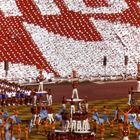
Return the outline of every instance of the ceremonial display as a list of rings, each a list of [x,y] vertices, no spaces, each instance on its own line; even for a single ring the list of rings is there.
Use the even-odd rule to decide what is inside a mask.
[[[140,0],[0,0],[0,140],[100,140],[116,140],[120,139],[125,140],[140,140],[140,38]]]

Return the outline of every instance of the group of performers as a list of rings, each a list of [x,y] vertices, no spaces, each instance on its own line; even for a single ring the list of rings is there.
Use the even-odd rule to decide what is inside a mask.
[[[43,70],[41,68],[39,71],[39,75],[37,76],[36,80],[39,84],[38,91],[43,91],[44,90],[43,85],[43,81],[46,80],[46,79],[43,74]]]
[[[80,99],[78,93],[78,78],[76,74],[76,71],[73,71],[72,84],[72,96],[68,100],[65,95],[62,98],[62,107],[63,111],[61,113],[61,119],[56,118],[50,122],[51,121],[48,121],[51,126],[51,122],[52,123],[54,128],[54,122],[60,120],[61,120],[62,123],[60,129],[62,131],[53,131],[53,136],[59,139],[59,138],[63,136],[68,138],[70,137],[66,134],[69,132],[78,132],[78,138],[82,137],[80,136],[90,137],[92,133],[92,131],[94,135],[99,131],[100,137],[102,139],[104,139],[104,137],[106,130],[106,126],[108,125],[110,129],[110,136],[114,136],[114,125],[117,124],[118,126],[118,133],[120,137],[124,140],[129,140],[130,130],[130,126],[133,126],[135,129],[135,136],[137,140],[139,136],[138,130],[140,129],[140,126],[136,117],[134,117],[134,113],[139,112],[139,108],[135,107],[134,105],[134,101],[133,88],[130,88],[129,93],[128,92],[129,97],[128,104],[129,106],[127,110],[122,110],[118,107],[114,110],[115,112],[113,117],[108,115],[108,109],[105,105],[103,108],[102,117],[101,116],[95,108],[92,109],[93,116],[91,121],[87,116],[89,110],[88,107],[87,97],[84,99]],[[83,131],[88,132],[89,130],[90,134],[90,135],[84,135]],[[66,104],[68,103],[70,104],[70,108],[68,109]],[[79,110],[82,106],[83,103],[84,105],[84,109]],[[95,140],[95,135],[91,138]],[[87,123],[83,123],[87,121],[89,123],[85,124]],[[86,113],[84,115],[83,111],[84,112]],[[56,127],[55,130],[57,130]],[[81,131],[82,135],[80,133]],[[72,133],[71,133],[69,134],[74,134]],[[77,104],[77,109],[76,107]]]
[[[65,133],[70,133],[74,132],[75,133],[76,131],[83,134],[83,138],[86,137],[84,138],[90,137],[95,138],[94,135],[91,136],[89,132],[90,128],[88,117],[88,106],[87,97],[84,98],[86,99],[80,99],[78,93],[78,80],[79,80],[76,75],[76,71],[73,71],[72,76],[72,96],[68,100],[64,95],[62,98],[62,108],[59,110],[61,110],[59,113],[59,119],[58,117],[54,115],[54,111],[51,105],[52,105],[52,102],[47,104],[47,102],[43,104],[40,104],[40,106],[34,106],[31,108],[32,116],[31,123],[33,127],[36,126],[37,128],[37,133],[39,133],[40,127],[43,124],[48,127],[50,127],[51,133],[47,133],[47,136],[49,136],[51,140],[51,136],[58,138],[62,136],[61,134],[63,133],[64,134],[63,136],[67,137],[67,134]],[[55,128],[55,123],[56,121],[60,121],[61,123],[61,127],[58,128],[60,129]],[[47,90],[46,92],[46,96],[49,101],[49,99],[51,94],[51,90]],[[77,135],[78,134],[71,136],[76,139]],[[67,107],[70,105],[70,108]],[[87,136],[87,132],[89,133]]]
[[[129,140],[129,136],[131,132],[130,129],[130,127],[133,127],[135,131],[135,138],[138,140],[139,135],[138,130],[140,129],[140,125],[138,123],[138,118],[135,116],[137,111],[139,110],[133,106],[128,106],[128,108],[123,110],[118,107],[115,107],[117,108],[113,111],[115,112],[114,115],[109,116],[109,110],[105,105],[102,110],[102,113],[97,111],[98,110],[94,107],[92,110],[93,114],[93,123],[92,121],[91,125],[96,134],[98,128],[100,135],[101,139],[105,139],[104,138],[106,131],[106,129],[107,125],[110,129],[110,136],[114,136],[114,126],[117,125],[118,129],[118,133],[120,138],[124,140]]]
[[[0,139],[3,140],[16,140],[17,137],[17,140],[21,140],[21,134],[22,130],[21,125],[21,121],[19,117],[19,111],[15,108],[17,107],[13,108],[11,116],[10,114],[9,116],[8,112],[2,109],[0,113],[1,118],[0,121]],[[28,140],[29,138],[29,126],[27,125],[23,127],[24,131],[23,130],[24,134],[24,140]]]
[[[44,117],[43,114],[46,114],[44,110],[48,110],[46,112],[49,114],[53,114],[51,115],[54,116],[54,111],[52,107],[49,111],[49,107],[44,108],[44,106],[41,107],[43,108],[38,107],[34,108],[34,110],[32,113],[34,117],[36,114],[40,114],[31,122],[37,127],[37,132],[41,132],[42,126],[44,129],[46,125],[47,128],[43,132],[49,137],[53,136],[53,138],[55,137],[56,139],[63,136],[61,135],[64,134],[68,139],[69,137],[68,133],[69,134],[71,134],[76,137],[78,136],[81,137],[81,135],[85,137],[90,137],[93,133],[92,138],[95,139],[95,135],[98,131],[102,140],[103,139],[104,139],[106,131],[106,127],[110,129],[110,136],[114,136],[115,135],[114,130],[114,126],[117,125],[118,129],[118,136],[124,140],[129,140],[129,136],[131,132],[130,127],[136,128],[135,129],[135,137],[138,138],[139,134],[138,132],[139,128],[139,124],[135,124],[137,120],[134,121],[134,116],[131,114],[133,114],[137,111],[135,107],[129,106],[128,110],[123,110],[118,107],[114,110],[114,116],[110,116],[109,107],[108,109],[106,105],[102,108],[102,112],[98,112],[98,110],[94,107],[91,111],[92,115],[93,113],[92,119],[90,118],[88,113],[82,114],[79,112],[74,113],[72,117],[68,109],[68,107],[64,112],[64,109],[61,113],[62,117],[61,119],[52,118],[54,119],[49,119],[49,115],[46,116],[48,117]],[[61,124],[60,126],[56,125],[59,122]],[[89,134],[85,132],[90,132]],[[43,113],[41,116],[41,112]],[[133,117],[133,122],[132,120]]]
[[[32,117],[29,125],[28,123],[24,128],[25,140],[28,140],[29,132],[32,133],[32,129],[36,129],[37,134],[43,133],[49,140],[54,139],[58,140],[63,139],[69,139],[73,140],[77,139],[82,140],[90,139],[95,140],[96,138],[96,134],[99,132],[101,139],[104,139],[107,125],[110,129],[110,136],[114,136],[114,125],[118,124],[118,133],[120,137],[124,140],[129,140],[130,130],[130,126],[133,126],[135,129],[135,136],[138,140],[139,135],[138,131],[140,128],[139,122],[137,114],[139,114],[140,110],[133,102],[134,98],[133,92],[133,88],[130,88],[128,95],[129,95],[128,104],[129,105],[127,110],[123,110],[118,107],[117,106],[115,110],[114,116],[110,116],[109,110],[107,106],[103,106],[102,111],[98,112],[95,106],[92,108],[90,114],[89,112],[88,103],[88,99],[86,95],[84,99],[80,99],[78,92],[78,85],[79,79],[77,75],[76,71],[73,70],[72,77],[72,95],[69,99],[65,96],[62,97],[62,105],[60,109],[61,111],[56,115],[53,108],[52,99],[52,93],[51,89],[46,89],[45,92],[42,86],[42,83],[39,84],[38,90],[32,89],[32,90],[24,88],[16,84],[10,83],[4,80],[0,80],[0,86],[1,90],[0,99],[0,105],[13,105],[24,104],[31,105],[31,111]],[[3,140],[7,132],[5,129],[5,124],[8,123],[9,125],[8,134],[10,131],[10,136],[13,137],[13,123],[16,124],[17,132],[17,136],[19,140],[21,137],[21,122],[18,116],[18,112],[15,108],[13,111],[14,116],[10,116],[11,120],[9,123],[7,119],[7,114],[3,110],[1,111],[2,125],[0,125],[1,129],[1,139]],[[38,82],[42,82],[46,79],[43,76],[41,70],[40,74],[41,75],[37,78]],[[12,91],[11,97],[3,98],[4,91],[6,91],[6,95]],[[92,118],[90,117],[91,113],[93,114]],[[41,81],[39,77],[42,77]],[[60,126],[57,125],[60,124]]]
[[[14,105],[12,106],[16,105],[29,104],[31,103],[31,98],[32,90],[26,87],[23,87],[15,83],[11,83],[6,80],[0,80],[0,106],[9,106]]]

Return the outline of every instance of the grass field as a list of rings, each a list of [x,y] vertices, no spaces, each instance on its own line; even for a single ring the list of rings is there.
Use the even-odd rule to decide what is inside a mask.
[[[89,102],[89,115],[91,119],[92,113],[91,109],[94,107],[96,107],[100,115],[102,114],[102,110],[104,105],[108,108],[108,112],[110,116],[114,115],[114,111],[117,105],[118,106],[122,109],[127,108],[127,99],[119,99],[115,100],[100,100]],[[22,122],[22,140],[24,140],[24,130],[23,132],[24,127],[29,121],[31,117],[30,108],[32,106],[19,106],[15,107],[17,108],[19,112],[19,116]],[[105,129],[106,127],[105,134],[105,140],[119,140],[119,134],[117,129],[117,125],[115,122],[114,131],[114,136],[110,136],[109,130],[110,131],[108,124],[105,124]],[[36,129],[35,126],[29,136],[29,140],[45,140],[47,139],[45,135],[42,134],[44,133],[38,134],[36,133]],[[135,140],[134,128],[131,125],[131,129],[130,138],[131,140]],[[62,104],[53,104],[53,107],[56,113],[58,113],[59,109],[61,105]],[[4,110],[8,111],[9,115],[12,114],[12,107],[5,107]],[[97,140],[100,139],[99,132],[99,130],[97,130],[96,138]],[[16,138],[16,135],[15,136]]]

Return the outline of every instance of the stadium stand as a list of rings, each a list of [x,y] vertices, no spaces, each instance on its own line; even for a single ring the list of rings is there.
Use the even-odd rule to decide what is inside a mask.
[[[140,14],[140,5],[138,0],[100,0],[96,1],[84,0],[40,0],[42,1],[35,0],[31,1],[18,0],[0,1],[0,54],[1,52],[0,61],[0,74],[2,79],[5,76],[3,62],[7,59],[10,63],[8,74],[8,78],[16,78],[21,80],[35,78],[38,73],[38,69],[43,68],[46,73],[44,74],[50,73],[55,76],[68,77],[73,69],[76,69],[79,74],[82,78],[87,78],[98,77],[107,75],[114,79],[113,76],[118,76],[126,74],[135,77],[137,74],[137,64],[140,60],[140,40],[138,39],[140,35],[140,22],[139,18]],[[107,63],[105,67],[103,64],[103,59],[105,55],[107,58]],[[128,56],[128,65],[124,63],[125,56]]]

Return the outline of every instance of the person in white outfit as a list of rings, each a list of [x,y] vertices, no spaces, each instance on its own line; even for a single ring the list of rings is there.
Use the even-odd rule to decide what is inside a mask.
[[[131,91],[128,91],[128,105],[131,105]]]
[[[80,99],[79,98],[77,86],[78,86],[78,81],[73,81],[72,86],[73,87],[72,94],[72,98]]]
[[[78,91],[77,86],[78,88],[78,79],[77,74],[75,70],[73,70],[72,73],[73,74],[72,77],[73,78],[72,81],[72,89],[73,87],[72,92],[72,98],[80,99],[79,98]]]
[[[66,112],[63,114],[64,124],[64,131],[69,131],[70,125],[70,114]]]
[[[85,119],[83,121],[83,126],[82,127],[83,131],[88,131],[90,129],[89,125],[89,121],[87,116],[85,116]]]
[[[33,106],[37,106],[37,97],[36,93],[34,93],[33,98]]]
[[[128,92],[128,105],[130,105],[134,104],[134,96],[133,87],[131,87]]]
[[[70,106],[71,104],[70,109],[70,110],[71,115],[72,117],[75,112],[75,104],[73,100],[73,98],[71,98]]]
[[[42,68],[39,72],[39,75],[36,79],[37,83],[38,81],[39,83],[38,91],[43,91],[43,81],[47,78],[44,77],[42,71],[43,73]]]
[[[71,132],[76,131],[76,119],[74,115],[73,118],[70,118],[70,122],[71,126],[70,125],[71,131]]]
[[[52,107],[48,107],[47,109],[48,115],[48,117],[47,117],[51,125],[52,122],[54,122],[53,111]]]
[[[50,88],[48,91],[48,96],[47,103],[48,101],[48,106],[51,106],[52,104],[52,93]]]

